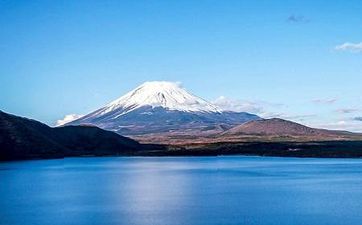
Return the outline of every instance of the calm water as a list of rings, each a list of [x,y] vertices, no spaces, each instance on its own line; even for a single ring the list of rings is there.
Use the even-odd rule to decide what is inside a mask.
[[[55,225],[61,224],[130,225],[197,225],[230,224],[307,225],[362,224],[362,160],[344,159],[304,159],[282,158],[233,157],[178,158],[73,158],[62,160],[53,160],[0,163],[0,225],[44,224]]]

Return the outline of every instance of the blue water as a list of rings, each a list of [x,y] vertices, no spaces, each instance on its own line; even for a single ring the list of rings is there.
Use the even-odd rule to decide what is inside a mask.
[[[139,158],[72,158],[61,160],[52,160],[0,163],[0,225],[11,225],[61,225],[68,224],[81,225],[85,224],[104,225],[211,225],[215,224],[278,225],[333,225],[337,224],[354,225],[362,224],[362,160],[350,159],[313,159],[242,157],[153,158],[141,157]]]

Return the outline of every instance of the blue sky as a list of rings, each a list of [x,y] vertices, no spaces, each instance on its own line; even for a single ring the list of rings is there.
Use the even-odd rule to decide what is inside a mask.
[[[362,5],[360,1],[213,1],[69,1],[22,1],[0,0],[0,110],[36,119],[52,125],[66,114],[84,114],[100,107],[146,81],[156,80],[179,81],[191,92],[206,99],[241,109],[245,109],[269,117],[278,116],[318,127],[362,131],[362,105]]]

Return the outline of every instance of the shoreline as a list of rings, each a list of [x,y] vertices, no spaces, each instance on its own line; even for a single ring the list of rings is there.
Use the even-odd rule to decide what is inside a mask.
[[[73,154],[58,153],[55,155],[26,155],[16,158],[1,159],[0,162],[4,162],[30,160],[57,159],[79,157],[85,158],[88,157],[205,157],[228,156],[248,156],[294,158],[353,158],[358,159],[362,158],[362,141],[324,141],[322,142],[251,142],[229,143],[215,143],[199,145],[195,147],[189,146],[185,146],[181,147],[154,145],[160,147],[159,149],[150,147],[132,152],[131,151],[115,153],[116,152],[103,154],[102,151],[91,154],[87,153],[83,154],[80,152]]]

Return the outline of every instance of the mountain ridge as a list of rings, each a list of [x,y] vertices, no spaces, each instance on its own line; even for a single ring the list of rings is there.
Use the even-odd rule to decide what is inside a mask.
[[[22,159],[41,158],[53,158],[69,156],[92,155],[118,155],[143,149],[143,146],[136,141],[119,135],[110,131],[103,130],[97,127],[75,126],[69,126],[52,128],[38,121],[13,115],[0,111],[0,160]]]
[[[221,111],[218,107],[201,98],[189,93],[185,89],[181,88],[179,84],[165,81],[153,81],[149,82],[146,82],[127,93],[98,110],[92,116],[102,115],[118,109],[123,109],[116,117],[130,112],[136,109],[144,106],[161,107],[171,110],[190,112],[209,112],[220,113]]]
[[[199,134],[206,130],[210,133],[216,133],[221,131],[218,128],[223,127],[230,128],[236,125],[252,120],[259,119],[258,115],[242,112],[237,112],[223,111],[213,104],[188,92],[178,84],[164,81],[155,81],[145,83],[108,104],[78,119],[67,124],[68,125],[93,124],[107,130],[113,131],[123,135],[136,135],[154,133],[172,133],[177,134],[185,132],[191,132],[195,134]],[[211,127],[219,127],[213,131]]]
[[[247,122],[232,128],[229,130],[223,133],[223,135],[232,134],[230,135],[240,134],[244,134],[267,135],[312,135],[322,133],[321,130],[308,127],[301,124],[286,120],[278,118],[273,118],[269,119],[262,119],[254,121]]]
[[[362,134],[338,130],[330,130],[313,128],[291,121],[278,118],[273,118],[271,119],[259,119],[251,121],[229,128],[221,128],[219,133],[204,135],[196,135],[184,133],[177,136],[158,135],[156,134],[136,136],[130,136],[142,143],[156,143],[181,146],[218,143],[228,143],[251,142],[282,142],[287,141],[298,142],[319,141],[362,140]]]
[[[206,137],[190,135],[186,137],[182,135],[179,143],[162,143],[168,145],[161,145],[162,141],[159,138],[165,135],[151,137],[150,145],[141,144],[128,138],[123,137],[111,131],[106,131],[94,126],[68,126],[53,128],[34,120],[16,116],[0,111],[0,161],[54,158],[89,156],[209,156],[242,154],[243,155],[278,156],[313,157],[362,157],[362,135],[345,132],[338,132],[339,136],[335,138],[331,136],[326,139],[306,139],[301,136],[293,137],[278,137],[270,139],[270,135],[261,134],[228,136],[216,135],[204,136]],[[177,135],[168,140],[177,140]]]
[[[250,121],[232,128],[224,132],[223,135],[234,135],[238,134],[259,135],[299,135],[303,136],[314,135],[333,135],[350,134],[354,134],[351,132],[342,131],[334,130],[329,130],[323,129],[313,128],[291,121],[279,118],[273,118],[269,119],[261,119],[253,121]]]

